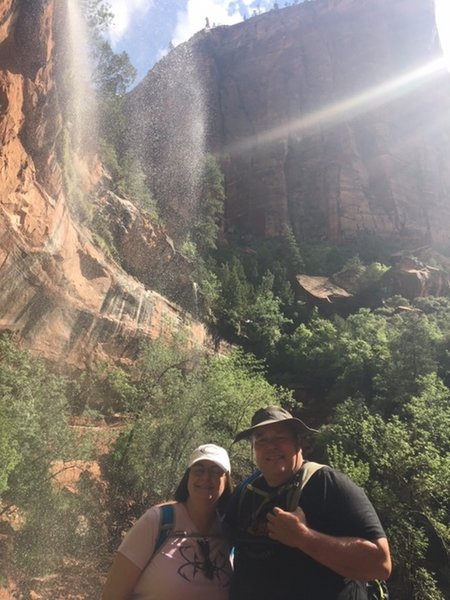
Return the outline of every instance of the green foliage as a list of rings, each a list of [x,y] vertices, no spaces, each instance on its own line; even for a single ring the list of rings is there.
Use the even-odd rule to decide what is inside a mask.
[[[328,276],[341,270],[345,263],[353,254],[351,250],[342,246],[338,246],[329,242],[321,242],[311,243],[309,242],[300,244],[300,250],[304,258],[305,266],[305,272],[311,274]]]
[[[96,89],[100,96],[113,97],[122,97],[133,82],[137,74],[136,70],[130,62],[128,54],[124,52],[117,54],[113,52],[108,42],[104,40],[99,40],[95,47],[94,55],[96,60],[96,64],[93,73],[93,82]]]
[[[191,230],[191,238],[198,250],[200,256],[205,257],[211,250],[215,249],[224,209],[224,203],[225,199],[223,175],[215,158],[211,155],[206,155],[200,182],[200,189],[197,209]]]
[[[221,289],[221,293],[215,308],[219,329],[222,334],[232,338],[236,336],[245,347],[259,356],[265,356],[271,351],[283,333],[296,316],[296,305],[291,283],[303,266],[302,258],[291,230],[287,230],[278,238],[244,243],[242,240],[232,243],[228,246],[222,245],[217,253],[217,261],[220,265],[217,271]]]
[[[281,300],[275,296],[273,291],[274,279],[273,274],[268,271],[263,278],[256,291],[256,295],[255,302],[248,307],[246,320],[249,340],[254,340],[257,347],[262,345],[262,350],[273,347],[281,337],[283,327],[291,321],[284,316],[281,310]]]
[[[119,263],[120,261],[120,257],[117,250],[112,233],[104,216],[100,210],[97,210],[94,214],[91,221],[91,227],[94,239],[104,254]]]
[[[1,336],[0,341],[0,416],[0,425],[6,439],[10,449],[7,454],[8,460],[1,463],[2,500],[25,508],[31,500],[31,491],[43,481],[47,479],[52,460],[64,458],[71,443],[69,430],[65,418],[65,381],[48,375],[42,363],[31,358],[25,353],[18,351],[6,336]]]
[[[362,277],[361,287],[367,287],[379,283],[383,276],[389,271],[390,267],[379,262],[373,262],[366,268],[364,273]]]
[[[110,4],[107,0],[81,0],[81,6],[88,28],[91,59],[93,63],[93,72],[92,81],[100,97],[122,97],[134,80],[137,73],[135,68],[131,65],[128,54],[124,52],[117,54],[113,52],[109,43],[103,35],[114,19]]]
[[[418,395],[413,396],[402,406],[401,411],[385,420],[381,415],[369,411],[362,399],[349,399],[337,408],[332,425],[322,431],[317,444],[326,450],[330,463],[346,472],[367,490],[379,512],[391,543],[395,568],[391,585],[396,598],[428,598],[438,600],[448,597],[450,582],[446,574],[448,557],[445,547],[450,543],[450,417],[450,392],[434,374],[418,379]]]
[[[219,278],[221,282],[221,294],[219,308],[218,312],[224,326],[232,327],[232,331],[239,336],[241,333],[242,324],[245,319],[245,313],[254,295],[252,287],[246,277],[242,263],[237,257],[233,256],[231,260],[223,264],[219,272]]]
[[[440,327],[445,327],[434,316],[408,311],[378,311],[374,313],[367,309],[361,309],[346,319],[335,317],[331,320],[321,317],[315,310],[307,322],[299,325],[292,335],[285,334],[280,340],[277,349],[278,370],[284,369],[283,381],[296,388],[303,388],[309,397],[322,400],[325,420],[330,408],[349,395],[360,394],[370,406],[375,406],[386,415],[396,411],[409,397],[417,392],[420,378],[439,370],[439,357],[446,356],[447,336],[442,333]],[[448,372],[445,367],[442,371],[443,376]]]
[[[80,222],[89,222],[92,217],[92,206],[83,192],[81,184],[80,175],[75,165],[75,156],[73,146],[73,141],[69,129],[65,126],[59,140],[58,151],[59,159],[62,166],[63,182],[65,195],[68,201],[68,205],[72,215]]]
[[[388,264],[393,254],[400,249],[400,244],[394,240],[385,240],[370,234],[361,234],[355,238],[352,242],[342,243],[333,243],[329,241],[324,241],[316,242],[312,241],[302,242],[300,247],[305,264],[305,272],[309,274],[329,276],[343,269],[346,263],[357,260],[362,264],[366,265],[374,263],[384,264]]]
[[[113,16],[111,12],[109,3],[103,0],[83,0],[82,7],[88,25],[92,74],[91,83],[96,99],[96,115],[98,122],[99,146],[100,154],[118,187],[121,181],[128,187],[127,172],[130,167],[129,160],[123,156],[123,141],[126,133],[127,123],[124,109],[125,95],[129,87],[133,82],[137,73],[126,52],[118,54],[114,52],[103,34],[112,21]],[[142,203],[146,202],[147,198],[142,195]],[[130,179],[134,181],[134,172]],[[141,196],[141,188],[137,197]]]
[[[29,575],[37,575],[58,568],[65,556],[86,543],[78,529],[80,515],[80,500],[63,490],[55,481],[56,465],[63,469],[66,459],[87,457],[87,451],[71,431],[67,422],[66,381],[49,373],[43,363],[18,350],[6,336],[1,336],[0,343],[0,445],[2,459],[0,463],[0,514],[8,514],[13,508],[21,523],[15,539],[15,557],[18,564],[24,568]]]
[[[194,264],[193,283],[198,291],[199,302],[196,308],[212,322],[216,321],[217,317],[215,313],[216,304],[219,298],[220,290],[216,263],[212,253],[216,248],[223,217],[225,195],[223,177],[216,159],[211,155],[206,155],[204,161],[199,183],[199,189],[196,207],[190,223],[187,227],[186,236],[181,248],[182,253]]]
[[[383,371],[377,374],[375,380],[379,402],[388,410],[394,410],[413,394],[417,393],[417,388],[420,378],[437,371],[437,359],[439,347],[442,336],[433,318],[413,312],[394,315],[389,321],[390,325],[388,347],[389,359],[385,364]]]
[[[271,386],[265,380],[261,364],[251,357],[238,352],[225,357],[209,357],[203,352],[188,347],[185,340],[177,339],[170,345],[158,340],[149,343],[144,349],[139,360],[125,384],[121,382],[130,416],[129,427],[119,437],[110,456],[104,462],[104,472],[110,484],[111,530],[115,541],[134,516],[141,514],[149,505],[171,498],[185,469],[186,457],[194,447],[207,441],[215,442],[229,448],[236,432],[249,422],[254,411],[268,402],[279,403],[290,399],[289,393]],[[250,468],[241,448],[232,449],[240,467]]]
[[[106,0],[81,0],[81,6],[91,33],[94,36],[99,36],[112,22],[114,14],[111,11],[110,1]]]
[[[117,189],[118,193],[128,198],[148,214],[153,223],[159,223],[159,217],[155,200],[146,182],[146,178],[143,170],[137,158],[133,156],[130,152],[126,152],[121,162],[122,166],[120,168],[121,174],[118,179]]]

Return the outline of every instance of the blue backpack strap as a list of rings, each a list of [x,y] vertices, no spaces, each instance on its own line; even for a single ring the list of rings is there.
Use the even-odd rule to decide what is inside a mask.
[[[245,497],[248,486],[252,484],[255,480],[259,478],[261,474],[261,471],[257,470],[256,471],[240,483],[236,489],[235,493],[238,499],[237,512],[238,518],[239,518],[244,497]]]
[[[152,556],[152,559],[162,546],[170,534],[173,529],[174,515],[174,504],[167,504],[159,507],[160,515],[160,522],[158,538],[157,538]]]

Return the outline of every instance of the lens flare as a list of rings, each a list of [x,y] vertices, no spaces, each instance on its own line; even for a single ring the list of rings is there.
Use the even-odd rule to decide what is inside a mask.
[[[292,134],[303,135],[312,131],[317,127],[334,125],[404,96],[445,71],[444,58],[440,57],[376,86],[367,89],[355,95],[324,107],[310,113],[305,114],[278,127],[234,143],[225,148],[224,154],[242,154],[257,146],[268,144],[287,137]]]
[[[450,0],[435,0],[435,17],[441,45],[447,70],[450,71]]]

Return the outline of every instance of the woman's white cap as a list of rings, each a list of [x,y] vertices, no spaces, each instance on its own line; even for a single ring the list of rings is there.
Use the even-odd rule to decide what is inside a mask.
[[[208,460],[213,462],[227,473],[231,472],[230,460],[227,451],[223,448],[214,444],[204,444],[195,449],[191,454],[188,466],[190,468],[195,463],[202,460]]]

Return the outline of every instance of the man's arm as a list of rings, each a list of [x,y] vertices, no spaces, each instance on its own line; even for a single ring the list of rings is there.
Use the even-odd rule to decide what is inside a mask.
[[[272,514],[267,515],[269,537],[286,545],[297,548],[318,562],[346,578],[368,581],[374,579],[387,579],[390,575],[392,566],[388,542],[385,537],[372,541],[355,537],[336,537],[321,533],[308,527],[303,509],[297,508],[293,514],[275,506]]]

